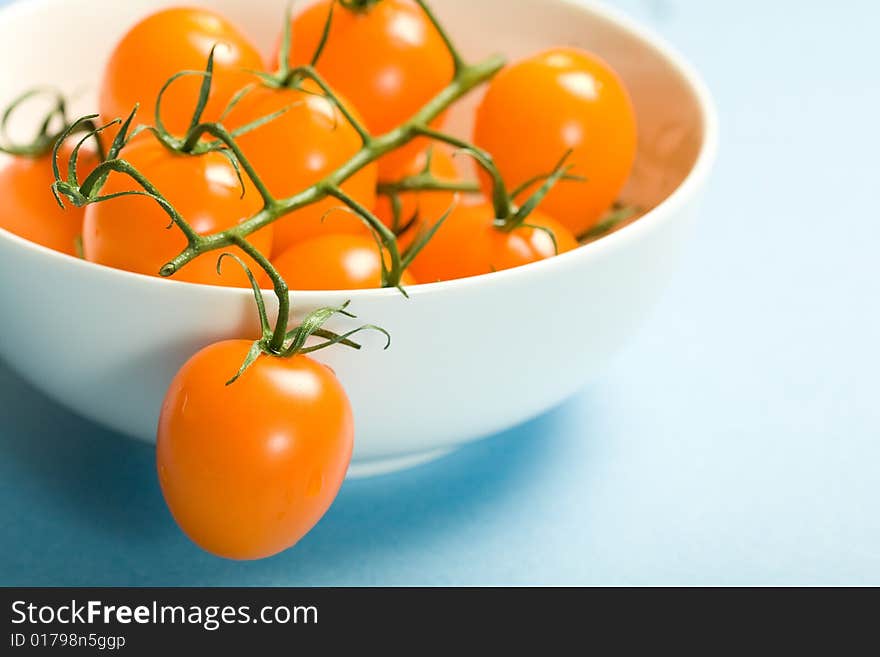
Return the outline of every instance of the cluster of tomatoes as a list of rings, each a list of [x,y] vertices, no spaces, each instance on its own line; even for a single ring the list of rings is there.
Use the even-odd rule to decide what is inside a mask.
[[[265,209],[266,195],[283,200],[319,184],[364,151],[366,135],[382,136],[401,127],[453,82],[462,62],[424,2],[416,0],[320,0],[292,17],[267,68],[256,46],[230,22],[209,10],[173,8],[145,17],[120,40],[107,63],[100,86],[100,118],[106,121],[128,116],[135,105],[151,109],[162,92],[156,125],[166,134],[185,135],[193,126],[193,105],[205,89],[203,76],[174,74],[202,70],[213,51],[210,88],[200,121],[218,123],[237,135],[236,144],[259,180],[244,174],[223,148],[181,154],[148,129],[133,137],[118,154],[159,191],[200,236],[230,230]],[[628,94],[618,76],[595,55],[572,48],[555,48],[505,67],[489,82],[476,113],[472,141],[430,139],[442,127],[445,111],[420,135],[352,170],[338,186],[353,206],[365,208],[394,233],[402,250],[419,245],[397,284],[404,286],[473,276],[523,265],[574,249],[614,204],[631,171],[636,149],[636,121]],[[169,390],[159,427],[158,460],[162,489],[178,523],[201,547],[230,558],[257,558],[274,554],[297,542],[326,512],[341,486],[352,452],[353,419],[346,395],[331,371],[291,348],[284,354],[244,340],[209,346],[184,366]],[[48,190],[54,179],[50,153],[14,158],[0,172],[0,226],[46,246],[109,266],[153,276],[188,245],[183,232],[169,229],[167,211],[150,196],[130,194],[132,179],[112,172],[102,184],[102,201],[60,211]],[[326,195],[261,227],[247,238],[293,290],[380,288],[388,250],[367,221]],[[216,254],[204,253],[175,273],[176,280],[232,286],[252,285],[244,269],[217,266]],[[270,73],[310,65],[321,77],[280,84]],[[77,155],[80,179],[100,164],[97,149],[82,148]],[[478,160],[478,179],[466,180],[454,158],[462,152]],[[262,265],[236,245],[228,249],[257,273]],[[250,366],[234,386],[224,384],[245,360]],[[73,143],[62,144],[61,161],[71,158]],[[499,204],[511,213],[499,217]]]
[[[482,197],[443,189],[404,191],[394,197],[376,191],[424,171],[430,149],[429,174],[443,182],[464,182],[449,150],[420,138],[360,169],[341,186],[346,193],[392,227],[405,229],[399,238],[404,245],[451,209],[442,226],[410,266],[403,285],[472,276],[532,262],[577,247],[576,237],[594,226],[617,198],[633,163],[637,135],[632,107],[621,81],[604,63],[587,53],[561,47],[508,66],[490,84],[476,114],[473,144],[491,155],[515,201],[524,201],[567,151],[579,180],[558,183],[525,223],[512,230],[499,230],[491,203],[492,179],[481,170]],[[142,20],[120,41],[107,64],[100,88],[100,115],[106,120],[127,116],[137,102],[147,117],[164,82],[178,71],[203,69],[211,47],[217,43],[211,94],[202,120],[221,120],[231,130],[283,109],[282,115],[239,138],[239,144],[273,195],[283,199],[315,184],[354,157],[363,140],[339,109],[310,80],[290,89],[257,84],[229,112],[223,113],[233,96],[256,81],[253,71],[267,69],[255,45],[223,17],[205,10],[169,9]],[[454,60],[440,35],[413,0],[385,0],[337,6],[316,68],[351,112],[372,134],[381,135],[402,124],[453,80]],[[72,254],[81,235],[82,255],[93,262],[151,275],[185,246],[184,235],[166,229],[167,216],[147,198],[127,197],[61,213],[46,190],[53,178],[48,154],[42,158],[20,158],[2,170],[0,188],[5,202],[0,225],[39,243]],[[329,198],[296,211],[250,236],[254,245],[271,258],[292,289],[352,289],[380,286],[380,255],[370,231],[358,217],[334,210],[340,202]],[[260,210],[260,198],[246,178],[244,196],[230,161],[218,152],[183,159],[146,133],[128,145],[122,156],[144,174],[201,234],[228,229]],[[314,3],[293,19],[290,65],[309,64],[323,36],[331,0]],[[186,132],[201,80],[196,76],[179,78],[164,94],[162,120],[171,133]],[[245,286],[245,277],[231,267],[218,278],[213,257],[205,255],[178,272],[178,281]],[[103,191],[111,195],[131,187],[124,176],[111,176]],[[94,152],[80,152],[80,169],[86,172],[97,163]]]

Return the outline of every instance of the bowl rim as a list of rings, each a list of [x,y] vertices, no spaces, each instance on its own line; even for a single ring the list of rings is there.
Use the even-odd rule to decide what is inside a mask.
[[[515,281],[518,276],[529,275],[542,269],[548,272],[575,260],[600,257],[604,252],[623,247],[656,224],[669,220],[697,195],[707,179],[717,158],[719,131],[717,109],[709,88],[690,62],[653,29],[643,26],[621,11],[592,0],[557,0],[560,4],[587,11],[615,25],[629,36],[646,45],[680,77],[694,95],[703,129],[702,142],[694,164],[680,184],[663,200],[635,221],[581,248],[543,260],[514,268],[466,278],[413,285],[406,288],[409,297],[433,294],[484,284],[488,281]],[[210,290],[212,294],[232,297],[252,296],[252,291],[247,289],[192,283],[121,270],[68,255],[30,241],[0,227],[0,239],[52,258],[65,267],[81,268],[94,274],[132,280],[146,286],[152,285],[177,287],[180,293],[186,288]],[[296,295],[298,306],[318,303],[330,296],[344,296],[353,300],[381,297],[401,297],[400,291],[393,288],[360,290],[290,290],[291,295]],[[64,0],[17,0],[0,9],[0,21],[9,16],[37,12],[40,7],[60,4]],[[264,289],[263,296],[274,296],[272,289]]]

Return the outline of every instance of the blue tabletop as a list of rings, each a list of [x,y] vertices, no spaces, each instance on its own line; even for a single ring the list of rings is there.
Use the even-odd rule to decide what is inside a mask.
[[[545,417],[426,466],[401,474],[346,483],[335,505],[314,531],[291,551],[265,562],[237,563],[216,559],[194,548],[175,527],[160,496],[150,447],[121,438],[61,410],[0,365],[0,585],[792,584],[803,583],[880,584],[880,212],[877,208],[880,96],[876,31],[880,9],[872,0],[843,3],[741,0],[730,4],[692,0],[618,0],[615,4],[665,35],[700,68],[717,97],[722,125],[721,155],[696,234],[679,273],[651,320],[603,378]]]

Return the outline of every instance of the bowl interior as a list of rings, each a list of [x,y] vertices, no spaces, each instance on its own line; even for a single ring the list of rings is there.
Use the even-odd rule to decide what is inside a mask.
[[[705,119],[693,89],[675,62],[648,42],[628,24],[592,3],[567,0],[433,0],[433,5],[464,52],[472,59],[503,51],[513,60],[555,44],[584,47],[600,55],[620,73],[631,93],[638,117],[639,145],[634,172],[624,194],[624,200],[648,211],[666,198],[684,181],[696,162],[704,139]],[[122,32],[141,16],[160,7],[178,3],[173,0],[128,0],[112,4],[99,0],[31,0],[4,13],[0,49],[1,60],[18,64],[14,67],[7,66],[0,81],[0,101],[4,104],[30,86],[50,84],[74,96],[73,113],[94,112],[96,88],[106,58]],[[210,6],[232,19],[268,52],[275,42],[287,0],[205,0],[188,4]],[[479,97],[479,91],[460,104],[451,114],[449,129],[463,136],[469,136],[473,109]],[[28,135],[40,113],[34,112],[12,125],[12,134]],[[61,6],[73,16],[91,16],[72,27],[70,22],[49,19]],[[41,43],[42,56],[22,58],[21,54],[33,52],[34,43]]]

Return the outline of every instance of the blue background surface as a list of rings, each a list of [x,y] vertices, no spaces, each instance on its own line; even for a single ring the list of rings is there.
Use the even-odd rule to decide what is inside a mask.
[[[694,240],[679,273],[650,322],[602,379],[547,416],[440,461],[403,474],[346,483],[336,504],[317,528],[292,551],[260,563],[234,563],[212,558],[189,544],[170,520],[155,480],[152,450],[91,425],[47,401],[0,364],[0,585],[774,584],[819,583],[880,584],[880,254],[880,212],[877,208],[880,96],[878,25],[880,10],[875,2],[703,2],[696,0],[626,0],[613,3],[665,35],[699,67],[717,97],[722,125],[722,153]]]

